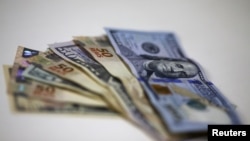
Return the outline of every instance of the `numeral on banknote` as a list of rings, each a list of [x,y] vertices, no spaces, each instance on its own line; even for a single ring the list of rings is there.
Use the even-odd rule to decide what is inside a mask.
[[[33,93],[35,95],[39,96],[54,97],[55,88],[53,87],[38,85],[37,85]]]
[[[113,54],[112,54],[106,49],[92,48],[89,49],[98,57],[113,57]]]
[[[71,67],[66,66],[68,65],[62,64],[57,64],[59,65],[49,67],[49,69],[56,72],[57,73],[61,73],[59,74],[65,75],[65,74],[73,71],[74,69]]]

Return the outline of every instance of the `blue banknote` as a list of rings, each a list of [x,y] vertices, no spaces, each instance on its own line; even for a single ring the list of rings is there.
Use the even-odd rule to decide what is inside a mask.
[[[129,67],[132,73],[137,77],[144,89],[152,105],[157,111],[168,129],[174,133],[181,133],[207,131],[207,124],[241,124],[240,119],[232,104],[206,76],[200,65],[195,61],[187,56],[184,51],[180,46],[177,39],[173,33],[169,32],[150,32],[110,28],[105,28],[112,45],[117,53]]]

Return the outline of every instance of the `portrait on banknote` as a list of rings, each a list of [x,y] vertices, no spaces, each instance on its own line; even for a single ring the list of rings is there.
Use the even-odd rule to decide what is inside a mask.
[[[167,59],[162,59],[148,60],[144,61],[142,65],[143,66],[143,70],[141,74],[142,77],[147,78],[151,76],[151,75],[155,75],[156,77],[165,78],[188,78],[193,77],[198,73],[198,69],[196,65],[190,62],[185,60],[181,60],[173,59],[165,58]]]
[[[217,123],[238,123],[239,120],[231,104],[220,92],[211,81],[208,80],[200,65],[195,61],[188,57],[179,45],[178,40],[174,34],[170,32],[154,32],[120,29],[106,28],[106,31],[116,53],[120,56],[140,82],[145,90],[147,95],[154,106],[159,113],[165,124],[173,132],[177,133],[195,131],[206,131],[206,124]]]

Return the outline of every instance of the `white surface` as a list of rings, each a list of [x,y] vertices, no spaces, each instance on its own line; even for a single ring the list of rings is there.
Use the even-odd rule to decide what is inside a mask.
[[[47,48],[47,44],[58,42],[72,40],[71,36],[82,35],[99,35],[104,33],[103,27],[112,27],[145,30],[159,30],[174,31],[178,36],[182,45],[188,56],[198,61],[205,69],[209,79],[222,91],[225,96],[237,105],[237,110],[245,124],[250,124],[249,100],[250,68],[249,58],[250,48],[250,1],[246,0],[211,0],[207,1],[199,0],[177,0],[173,1],[161,0],[142,0],[120,1],[116,0],[110,1],[105,0],[101,1],[67,0],[36,0],[4,0],[0,0],[0,38],[1,44],[0,51],[1,55],[0,58],[1,64],[12,64],[14,59],[17,46],[21,45],[36,49],[43,51]],[[0,81],[1,90],[0,101],[0,141],[56,141],[97,141],[102,140],[117,141],[149,141],[150,139],[142,132],[133,126],[118,118],[87,117],[57,116],[53,116],[22,114],[16,115],[10,112],[9,106],[5,91],[5,85],[3,77],[3,71],[1,68],[0,73],[1,78]]]

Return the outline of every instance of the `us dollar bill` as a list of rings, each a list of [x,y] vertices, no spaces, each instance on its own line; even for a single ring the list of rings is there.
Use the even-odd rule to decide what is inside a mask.
[[[187,57],[178,44],[173,33],[163,32],[148,32],[140,31],[105,28],[109,38],[116,52],[128,66],[133,74],[135,75],[142,85],[152,104],[158,112],[165,124],[165,126],[169,128],[171,132],[175,133],[198,132],[207,131],[207,124],[239,124],[240,120],[232,104],[225,98],[214,84],[207,79],[200,65],[191,59]],[[209,101],[210,104],[200,101],[197,96]]]
[[[46,99],[35,97],[37,96],[32,96],[33,94],[37,92],[31,91],[24,91],[20,83],[20,89],[8,91],[5,91],[8,93],[9,101],[11,108],[14,112],[29,113],[41,113],[45,114],[50,113],[66,114],[77,115],[75,114],[84,115],[104,115],[117,116],[117,114],[106,107],[104,107],[97,105],[91,105],[79,103],[70,102],[62,101],[54,101],[46,98]],[[4,74],[5,78],[5,82],[7,89],[13,87],[13,84],[10,82],[12,69],[11,65],[3,65]],[[47,92],[43,93],[44,94],[48,95],[47,94]],[[40,95],[41,93],[37,94]],[[49,96],[44,96],[47,97]]]
[[[95,104],[101,106],[107,107],[107,105],[99,96],[91,97],[86,97],[86,95],[88,95],[92,96],[93,94],[83,88],[72,82],[63,79],[58,76],[54,76],[53,74],[44,72],[44,71],[41,71],[35,75],[29,75],[25,78],[23,75],[24,70],[31,64],[36,62],[32,62],[31,58],[35,58],[42,54],[40,51],[34,50],[27,48],[19,46],[17,50],[11,76],[11,83],[16,85],[17,83],[22,84],[21,86],[22,90],[26,90],[24,89],[28,87],[23,87],[24,84],[29,86],[28,90],[29,88],[30,90],[32,84],[34,89],[38,91],[42,87],[46,89],[50,89],[50,91],[54,89],[56,89],[59,91],[63,91],[63,93],[59,92],[58,91],[58,96],[53,97],[50,97],[50,100],[54,99],[55,100],[59,100],[60,102],[60,98],[67,96],[66,100],[64,97],[64,100],[72,101],[73,100],[80,99],[76,98],[77,94],[82,97],[81,99],[85,98],[85,101],[80,101],[90,104],[90,103]],[[40,73],[43,72],[48,75],[47,76],[53,77],[57,80],[53,81],[48,81],[48,77],[46,80],[46,75]],[[39,64],[35,64],[41,66],[42,63],[49,63],[41,59],[39,60]],[[33,81],[27,80],[27,78],[35,80],[39,80],[37,81]],[[49,83],[50,87],[47,87]],[[12,89],[15,87],[11,87]],[[17,89],[19,89],[18,86]],[[35,86],[38,85],[40,86]],[[57,86],[59,87],[54,87]]]
[[[135,77],[131,73],[128,69],[118,57],[115,53],[110,45],[108,40],[105,36],[93,37],[80,36],[78,37],[74,37],[75,42],[78,44],[89,53],[90,53],[95,60],[99,63],[113,76],[119,78],[121,85],[124,85],[126,91],[127,91],[126,95],[130,100],[130,105],[133,105],[133,108],[130,108],[129,112],[135,113],[134,120],[145,130],[149,130],[147,132],[157,132],[157,137],[153,136],[156,139],[168,140],[169,139],[180,139],[185,137],[180,135],[176,136],[169,134],[165,127],[162,125],[162,121],[157,115],[157,114],[145,96],[144,92],[141,86]],[[139,116],[136,113],[140,113],[141,116]],[[185,138],[189,138],[186,135]]]

